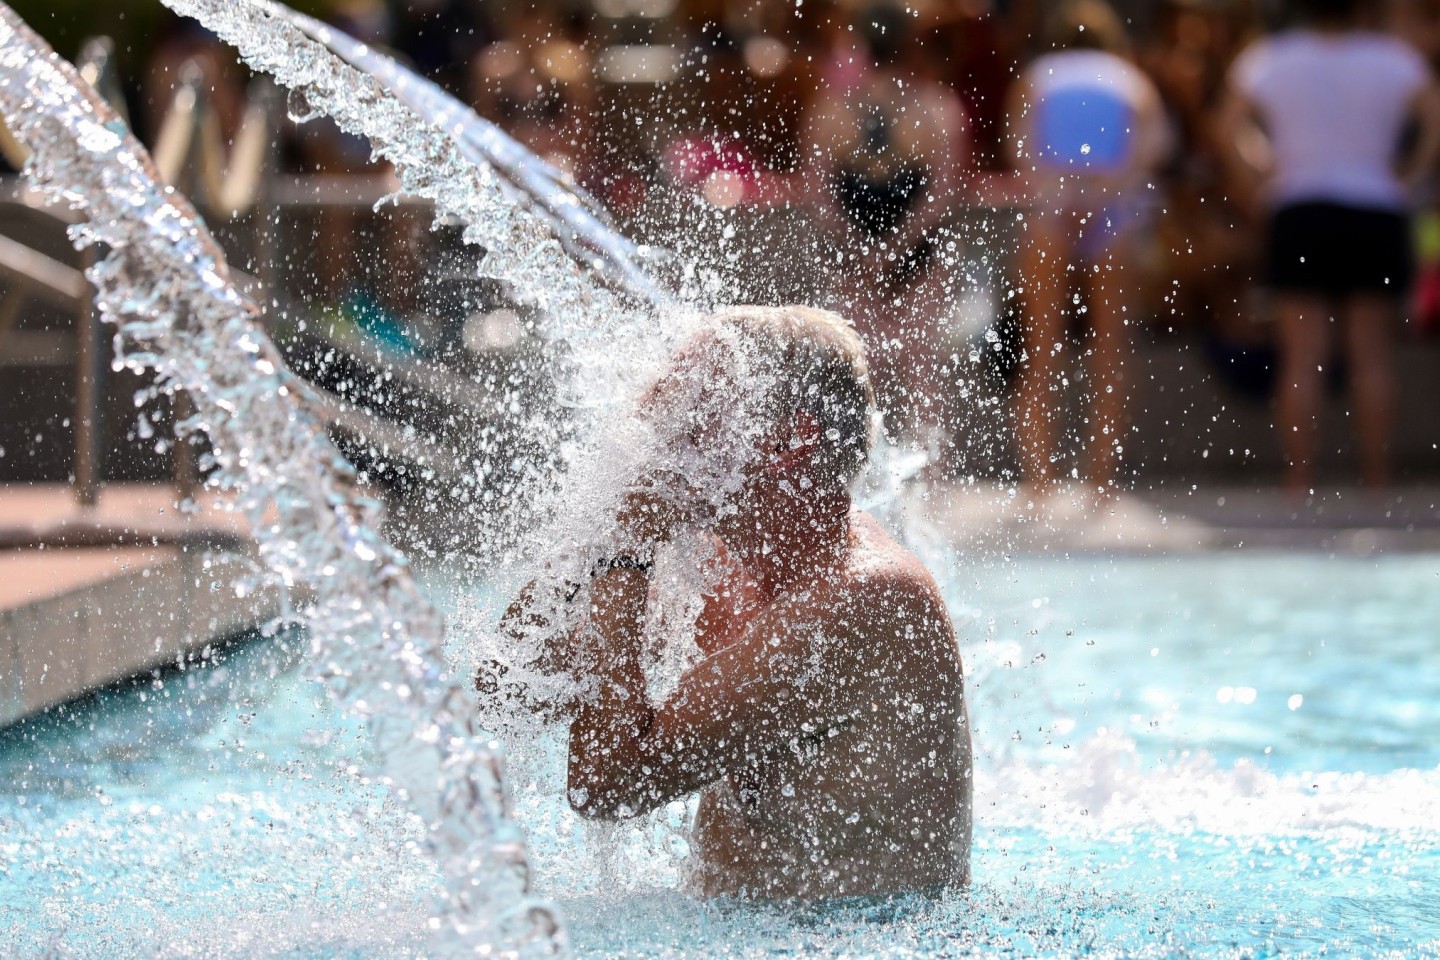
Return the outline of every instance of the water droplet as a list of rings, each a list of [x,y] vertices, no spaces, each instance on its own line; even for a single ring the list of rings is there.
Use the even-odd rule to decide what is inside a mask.
[[[306,89],[304,87],[292,89],[287,96],[287,112],[290,119],[297,124],[303,124],[315,119],[323,114],[323,110],[312,102]]]

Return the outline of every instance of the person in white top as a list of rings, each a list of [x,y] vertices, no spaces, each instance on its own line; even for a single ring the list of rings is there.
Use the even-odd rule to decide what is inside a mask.
[[[1318,417],[1336,329],[1343,339],[1363,477],[1368,486],[1383,487],[1391,480],[1389,445],[1395,400],[1392,353],[1398,310],[1413,273],[1407,213],[1413,188],[1430,173],[1440,150],[1440,88],[1423,58],[1403,41],[1368,28],[1373,12],[1367,0],[1304,0],[1295,4],[1305,16],[1304,26],[1255,42],[1233,64],[1223,122],[1233,146],[1241,190],[1257,194],[1269,226],[1264,280],[1272,292],[1278,327],[1279,366],[1276,385],[1276,422],[1287,463],[1287,486],[1301,494],[1312,489]]]
[[[1125,362],[1129,352],[1127,298],[1135,279],[1125,272],[1152,203],[1149,178],[1168,152],[1170,140],[1158,92],[1148,78],[1121,55],[1129,43],[1115,11],[1099,0],[1073,0],[1058,9],[1047,31],[1057,51],[1037,58],[1013,87],[1008,113],[1012,153],[1029,206],[1019,264],[1023,282],[1025,356],[1017,387],[1015,426],[1024,480],[1041,495],[1060,471],[1058,440],[1067,405],[1061,393],[1063,352],[1073,280],[1086,301],[1083,314],[1093,335],[1087,347],[1089,392],[1084,477],[1094,493],[1105,495],[1113,484],[1123,444],[1126,399]]]

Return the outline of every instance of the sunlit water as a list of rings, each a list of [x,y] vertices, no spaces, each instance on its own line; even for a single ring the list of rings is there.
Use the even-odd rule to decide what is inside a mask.
[[[482,943],[542,956],[554,953],[554,919],[527,899],[528,869],[519,831],[507,815],[497,762],[482,736],[463,682],[446,670],[442,620],[411,574],[408,561],[375,531],[379,504],[359,491],[354,470],[337,452],[309,388],[290,372],[262,328],[260,307],[237,288],[223,253],[186,199],[160,182],[148,155],[109,106],[8,7],[0,5],[0,111],[13,135],[31,151],[23,172],[40,199],[80,215],[69,235],[79,249],[103,247],[85,275],[95,288],[98,313],[114,332],[114,368],[155,374],[154,386],[137,393],[137,400],[184,391],[196,412],[174,428],[180,438],[203,433],[210,448],[196,461],[210,490],[228,492],[253,535],[257,557],[254,574],[224,585],[242,597],[265,585],[288,599],[292,586],[310,589],[308,669],[353,716],[364,717],[378,746],[365,765],[425,820],[420,840],[444,880],[431,927],[436,951],[460,951]],[[192,851],[198,859],[244,858],[244,850]],[[104,887],[113,898],[125,893],[113,880]],[[97,880],[79,873],[75,880],[88,889]]]
[[[559,905],[577,956],[1098,956],[1103,957],[1440,956],[1440,751],[1433,736],[1440,719],[1440,556],[1420,554],[1361,559],[1242,553],[1181,558],[959,561],[941,567],[966,654],[978,757],[975,888],[934,902],[792,910],[695,902],[673,888],[684,832],[628,832],[609,845],[567,817],[560,799],[513,783],[542,894]],[[0,737],[0,956],[416,956],[439,878],[418,845],[424,833],[385,793],[340,768],[336,756],[364,757],[366,736],[301,675],[299,637],[238,645],[210,664],[99,695]],[[433,592],[452,609],[485,592],[439,569],[428,576]]]

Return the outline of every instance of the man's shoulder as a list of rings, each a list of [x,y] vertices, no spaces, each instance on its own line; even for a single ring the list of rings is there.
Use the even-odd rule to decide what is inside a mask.
[[[871,518],[862,516],[852,523],[852,551],[843,576],[838,578],[820,616],[835,630],[827,635],[842,641],[857,656],[851,667],[871,678],[913,677],[915,669],[933,670],[936,676],[951,676],[953,666],[958,668],[958,650],[950,620],[939,586],[921,560],[899,543]]]
[[[858,510],[852,521],[853,545],[840,588],[854,601],[865,604],[878,614],[890,611],[902,616],[943,606],[934,578],[920,559],[898,542],[873,518]]]

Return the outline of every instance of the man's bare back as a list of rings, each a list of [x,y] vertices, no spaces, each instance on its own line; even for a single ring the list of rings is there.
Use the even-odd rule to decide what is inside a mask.
[[[971,746],[964,704],[960,656],[950,624],[929,573],[866,514],[852,512],[849,554],[837,577],[772,601],[776,613],[799,630],[821,629],[838,618],[852,618],[858,629],[844,631],[867,648],[819,657],[814,684],[848,693],[837,701],[814,695],[815,724],[768,758],[730,772],[703,791],[693,837],[697,860],[690,884],[702,895],[805,900],[939,887],[967,881],[971,825]],[[701,649],[708,654],[740,639],[761,610],[739,611],[742,619],[733,618],[733,597],[712,598],[699,623]],[[742,580],[726,585],[730,593],[749,594]]]

